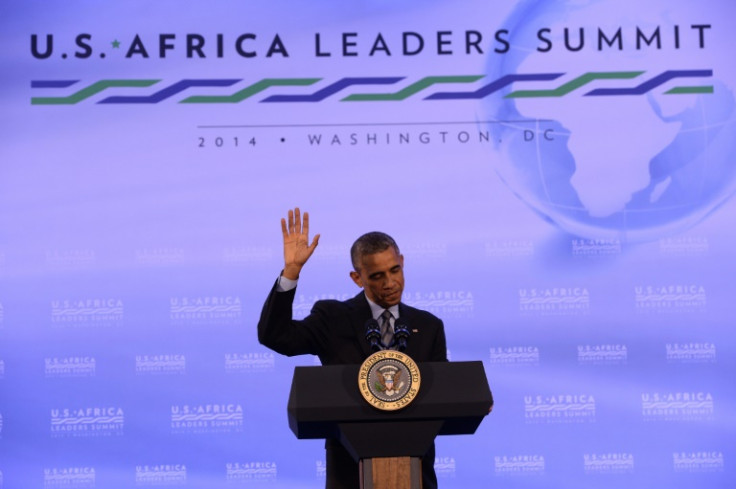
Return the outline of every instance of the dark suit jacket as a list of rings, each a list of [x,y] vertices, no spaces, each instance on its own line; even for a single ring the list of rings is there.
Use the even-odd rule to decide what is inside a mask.
[[[373,352],[365,337],[365,322],[372,318],[370,307],[363,292],[346,301],[324,300],[315,303],[309,315],[302,320],[292,320],[292,307],[296,289],[278,293],[274,285],[263,308],[258,326],[258,338],[261,343],[279,353],[289,356],[304,354],[313,354],[319,357],[323,365],[348,364],[360,364]],[[445,332],[442,321],[430,313],[400,303],[398,315],[406,321],[411,333],[405,353],[417,362],[438,361],[447,361]],[[346,452],[339,443],[327,440],[327,468],[328,476],[327,487],[357,487],[358,477],[356,463],[354,483],[349,482],[331,481],[331,459],[347,460],[344,454],[329,453],[341,450]],[[423,459],[423,480],[425,489],[436,487],[436,478],[434,470],[434,447]]]

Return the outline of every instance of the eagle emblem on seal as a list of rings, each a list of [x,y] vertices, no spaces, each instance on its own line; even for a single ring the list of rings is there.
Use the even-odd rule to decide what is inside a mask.
[[[375,387],[381,392],[390,396],[395,394],[402,389],[405,383],[401,379],[401,370],[391,364],[378,369],[376,373],[376,377],[378,381]]]

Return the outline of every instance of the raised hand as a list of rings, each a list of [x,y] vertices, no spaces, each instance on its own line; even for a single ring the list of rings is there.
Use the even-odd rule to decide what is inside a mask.
[[[311,256],[318,244],[320,234],[315,235],[311,244],[309,242],[309,214],[305,212],[302,220],[299,207],[288,211],[288,220],[281,218],[281,225],[283,237],[284,249],[284,267],[283,276],[293,280],[297,279],[302,268]]]

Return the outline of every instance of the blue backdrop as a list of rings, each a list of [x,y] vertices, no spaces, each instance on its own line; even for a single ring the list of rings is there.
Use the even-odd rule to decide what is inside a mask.
[[[320,487],[325,479],[322,441],[298,441],[288,429],[285,406],[294,365],[316,365],[313,357],[283,358],[257,344],[256,324],[261,306],[282,265],[279,220],[295,204],[309,211],[321,244],[300,278],[294,314],[304,316],[319,298],[347,298],[359,292],[349,278],[349,245],[363,232],[379,229],[395,236],[405,257],[406,301],[444,319],[451,360],[483,360],[497,405],[475,435],[439,438],[435,465],[442,488],[733,487],[736,428],[735,343],[735,166],[736,9],[728,1],[432,1],[110,2],[33,0],[0,5],[2,140],[0,147],[0,488]]]

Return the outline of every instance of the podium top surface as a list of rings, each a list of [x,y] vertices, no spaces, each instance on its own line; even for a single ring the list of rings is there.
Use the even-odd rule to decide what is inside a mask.
[[[359,365],[344,365],[313,367],[296,367],[294,374],[288,405],[289,424],[298,438],[326,438],[335,436],[341,423],[400,423],[441,420],[443,424],[439,434],[472,434],[488,412],[493,400],[482,363],[476,362],[432,362],[418,363],[421,379],[421,389],[412,403],[397,411],[382,411],[373,407],[363,399],[358,386]]]

